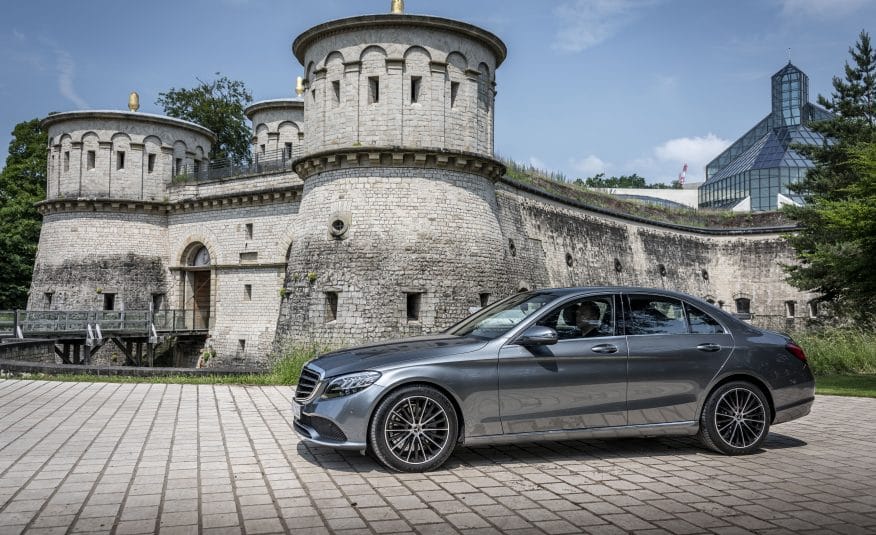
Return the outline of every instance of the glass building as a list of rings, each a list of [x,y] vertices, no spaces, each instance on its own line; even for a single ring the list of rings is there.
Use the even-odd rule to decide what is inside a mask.
[[[812,162],[792,148],[796,144],[824,144],[824,138],[806,126],[812,122],[833,118],[832,114],[820,107],[808,102],[808,77],[790,62],[772,77],[772,112],[706,166],[706,182],[699,189],[699,208],[731,208],[755,211],[776,210],[780,203],[802,203],[800,197],[790,191],[788,186],[803,179]]]

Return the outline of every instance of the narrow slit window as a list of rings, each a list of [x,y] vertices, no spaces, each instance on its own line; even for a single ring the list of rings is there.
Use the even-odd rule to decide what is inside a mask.
[[[341,104],[340,103],[340,99],[341,95],[340,88],[340,81],[333,81],[332,84],[335,105]]]
[[[818,302],[816,301],[811,301],[808,303],[808,307],[809,317],[812,318],[817,318],[817,317],[819,313],[819,309]]]
[[[254,228],[252,223],[247,223],[245,226],[246,238],[250,241],[253,237],[253,228]]]
[[[286,142],[285,145],[285,150],[284,154],[286,159],[291,159],[292,157],[293,145],[291,142]]]
[[[201,165],[201,161],[196,159],[193,163],[193,169],[195,174],[199,173],[200,171]]]
[[[480,293],[479,297],[480,299],[480,306],[483,308],[487,307],[489,303],[490,294],[488,293]]]
[[[103,293],[103,310],[108,311],[115,310],[115,299],[116,295],[113,293]]]
[[[93,150],[89,150],[87,153],[87,170],[91,170],[95,169],[96,163],[96,152]]]
[[[121,170],[125,169],[125,152],[123,151],[117,151],[117,155],[116,168],[117,170]]]
[[[152,312],[158,312],[164,309],[165,299],[165,294],[161,293],[153,293],[152,296]]]
[[[380,88],[379,77],[369,77],[369,104],[379,103],[380,97]]]
[[[410,321],[420,321],[422,297],[422,293],[407,293],[406,298],[407,320]]]
[[[148,154],[147,161],[147,169],[148,173],[153,173],[155,169],[156,154]]]
[[[796,314],[796,301],[785,301],[785,307],[786,317],[790,319],[795,318]]]
[[[51,308],[53,300],[53,293],[51,292],[47,292],[43,294],[45,298],[44,301],[46,310],[51,310]]]
[[[251,284],[248,284],[244,285],[244,300],[247,301],[251,301],[252,299],[252,286]]]
[[[239,339],[238,342],[238,349],[240,353],[245,352],[246,346],[246,340],[244,339]]]
[[[265,156],[266,152],[266,146],[265,144],[261,144],[259,150],[260,150],[260,154],[261,156]]]
[[[460,86],[460,82],[451,82],[450,92],[451,108],[455,107],[456,102]]]
[[[422,77],[416,76],[411,78],[411,103],[414,104],[419,102],[422,82]]]
[[[183,173],[183,168],[182,170],[183,162],[182,158],[176,158],[175,161],[175,174],[179,175]]]
[[[64,155],[64,172],[69,171],[70,161],[70,152],[65,150]]]
[[[325,292],[325,323],[336,321],[338,317],[338,292]]]

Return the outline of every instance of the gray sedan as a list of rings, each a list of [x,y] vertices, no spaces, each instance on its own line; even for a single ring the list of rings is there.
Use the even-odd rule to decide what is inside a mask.
[[[307,442],[333,448],[367,451],[388,468],[412,472],[436,469],[448,459],[457,444],[467,444],[663,435],[697,435],[707,447],[731,456],[756,451],[768,435],[769,426],[808,415],[814,396],[814,380],[802,349],[785,335],[758,329],[699,299],[679,293],[653,289],[606,287],[540,290],[515,295],[478,312],[443,333],[329,353],[309,362],[303,370],[293,405],[295,431]]]

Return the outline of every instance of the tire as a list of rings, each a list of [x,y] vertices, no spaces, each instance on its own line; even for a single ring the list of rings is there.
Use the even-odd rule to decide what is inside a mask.
[[[369,430],[369,451],[381,464],[393,470],[403,472],[426,472],[440,467],[452,453],[458,440],[458,417],[451,401],[441,392],[429,386],[415,385],[402,388],[392,393],[380,402],[372,419]]]
[[[769,432],[771,414],[769,402],[760,388],[746,381],[733,381],[719,387],[711,393],[704,406],[700,419],[700,428],[698,436],[706,447],[726,455],[742,455],[751,453],[759,449]]]

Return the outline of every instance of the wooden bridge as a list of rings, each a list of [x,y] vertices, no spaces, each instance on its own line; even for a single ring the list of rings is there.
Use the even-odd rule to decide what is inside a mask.
[[[135,366],[152,365],[156,346],[171,336],[189,336],[206,335],[209,330],[209,320],[196,310],[173,309],[160,311],[140,310],[98,311],[38,311],[30,310],[0,311],[0,338],[35,338],[56,340],[55,352],[65,364],[88,364],[95,353],[108,342],[114,344],[125,356],[127,365]]]

